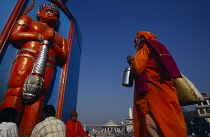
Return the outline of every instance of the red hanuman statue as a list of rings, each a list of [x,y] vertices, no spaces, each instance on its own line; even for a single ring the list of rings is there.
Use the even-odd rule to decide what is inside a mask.
[[[3,102],[1,108],[10,107],[15,108],[18,112],[20,121],[19,124],[19,135],[30,135],[35,125],[40,121],[42,114],[42,109],[44,105],[43,101],[48,90],[54,73],[55,65],[61,65],[65,64],[66,60],[67,52],[67,43],[65,38],[56,33],[54,29],[58,25],[60,12],[55,4],[47,3],[40,6],[37,14],[39,21],[34,20],[30,17],[26,15],[22,15],[17,21],[14,26],[11,32],[10,38],[12,43],[15,47],[19,48],[19,51],[12,67],[7,91]],[[42,57],[44,52],[45,57]],[[29,78],[31,76],[34,78]]]

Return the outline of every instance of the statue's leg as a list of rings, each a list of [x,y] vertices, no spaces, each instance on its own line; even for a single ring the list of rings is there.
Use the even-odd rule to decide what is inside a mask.
[[[2,103],[1,108],[2,109],[7,107],[11,107],[17,110],[18,112],[18,119],[20,119],[16,122],[18,122],[17,124],[19,125],[21,121],[22,115],[23,113],[24,103],[22,99],[22,88],[20,87],[16,87],[18,88],[9,88],[6,93],[5,98]]]
[[[24,113],[21,124],[19,128],[19,134],[21,135],[30,136],[31,133],[36,124],[41,120],[42,114],[42,110],[44,106],[44,104],[42,100],[40,100],[30,105],[27,105],[26,104]]]
[[[42,115],[42,110],[44,106],[44,101],[45,95],[48,90],[53,76],[54,70],[54,69],[50,67],[46,67],[44,78],[44,88],[42,93],[35,103],[28,105],[25,106],[25,109],[21,125],[20,124],[19,133],[21,135],[30,136],[31,133],[36,124],[40,122]]]
[[[31,71],[33,62],[30,58],[24,57],[18,57],[20,58],[16,59],[12,67],[10,74],[10,76],[8,84],[8,88],[5,95],[4,99],[1,106],[1,109],[6,107],[10,107],[15,108],[18,112],[18,116],[19,120],[21,120],[21,116],[23,112],[24,107],[24,103],[22,99],[22,94],[23,88],[22,88],[26,78],[29,74]]]

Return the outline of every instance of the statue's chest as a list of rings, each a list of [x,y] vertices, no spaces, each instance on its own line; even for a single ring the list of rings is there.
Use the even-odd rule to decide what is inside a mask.
[[[48,27],[42,23],[37,21],[33,21],[30,25],[29,33],[30,32],[36,32],[43,33],[43,31],[44,31],[49,28],[50,27]]]

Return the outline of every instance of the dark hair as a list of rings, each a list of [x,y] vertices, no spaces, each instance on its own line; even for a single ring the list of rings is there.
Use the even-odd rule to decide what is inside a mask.
[[[53,105],[48,105],[44,107],[42,111],[42,113],[45,113],[47,117],[51,116],[55,116],[55,109]]]
[[[15,108],[8,107],[1,110],[1,118],[2,122],[15,122],[16,119],[18,114],[17,110],[13,109]]]

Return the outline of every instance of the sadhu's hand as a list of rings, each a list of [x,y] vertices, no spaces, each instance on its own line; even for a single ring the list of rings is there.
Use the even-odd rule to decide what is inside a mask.
[[[130,66],[133,62],[134,58],[130,55],[127,56],[127,61]]]

